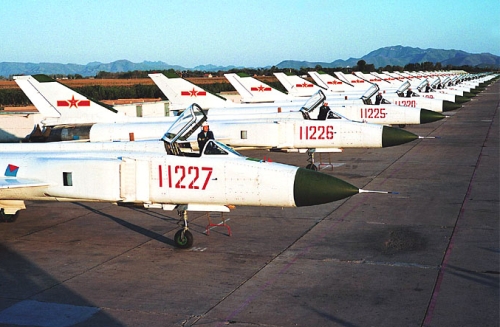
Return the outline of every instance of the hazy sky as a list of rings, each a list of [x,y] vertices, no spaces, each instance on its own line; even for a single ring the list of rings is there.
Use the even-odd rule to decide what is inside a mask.
[[[320,0],[316,1],[276,0],[144,0],[140,1],[114,0],[2,0],[0,7],[0,62],[50,62],[86,64],[93,61],[106,63],[122,59],[134,62],[160,61],[189,68],[203,64],[228,65],[259,67],[277,64],[284,60],[331,62],[337,59],[359,58],[381,47],[399,45],[422,48],[453,49],[474,53],[488,52],[500,56],[500,0],[417,0],[413,1],[397,0],[362,1],[358,0]]]

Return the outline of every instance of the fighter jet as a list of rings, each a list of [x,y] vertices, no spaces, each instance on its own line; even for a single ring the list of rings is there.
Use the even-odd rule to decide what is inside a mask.
[[[212,102],[205,101],[207,98],[217,98],[195,85],[183,79],[170,79],[161,74],[150,74],[150,76],[167,97],[182,101],[186,107],[190,98],[182,97],[181,90],[193,89],[204,96],[196,97],[201,103],[195,102],[205,109],[209,109],[209,116],[223,114],[239,117],[242,112],[267,113],[273,113],[291,111],[299,111],[306,96],[296,96],[293,101],[279,102],[284,94],[259,81],[247,77],[241,78],[234,74],[228,74],[235,85],[239,85],[239,91],[249,93],[249,98],[273,100],[271,95],[260,96],[261,91],[256,90],[263,88],[262,94],[267,92],[281,94],[276,100],[278,102],[234,104],[217,99],[223,107],[210,107]],[[370,104],[370,99],[377,93],[378,89],[372,86],[366,92],[355,94],[349,94],[348,101],[344,99],[345,94],[340,98],[331,95],[332,93],[324,93],[321,89],[314,92],[308,92],[308,96],[314,96],[319,92],[323,93],[330,110],[338,114],[333,117],[342,116],[350,120],[377,124],[402,126],[428,123],[443,119],[444,115],[430,110],[419,108],[406,108],[388,103],[381,106]],[[310,117],[316,118],[320,112],[310,112]]]
[[[147,208],[160,208],[166,210],[178,210],[183,226],[174,236],[175,245],[180,248],[190,248],[193,243],[193,236],[188,227],[188,211],[227,212],[236,205],[294,207],[317,205],[339,200],[365,191],[333,176],[279,163],[269,162],[244,157],[230,148],[214,140],[209,140],[200,154],[182,151],[181,144],[207,117],[198,120],[192,109],[185,111],[163,136],[162,141],[150,142],[84,143],[0,144],[0,168],[5,169],[0,181],[0,218],[12,220],[16,218],[20,210],[25,208],[25,201],[36,200],[81,202],[85,201],[113,203],[123,205],[141,205]]]
[[[293,94],[297,96],[311,96],[314,90],[321,89],[327,97],[328,103],[336,105],[340,103],[341,105],[360,104],[376,104],[374,95],[378,93],[383,97],[381,104],[393,104],[401,106],[425,109],[438,112],[443,112],[443,100],[438,100],[425,98],[401,99],[406,89],[410,86],[409,82],[403,83],[398,87],[374,76],[369,77],[365,74],[359,77],[368,82],[370,86],[364,91],[356,89],[348,82],[339,82],[329,74],[319,74],[315,72],[308,73],[328,89],[324,90],[318,86],[298,76],[289,76],[283,73],[273,73],[287,90],[289,94]]]
[[[324,102],[324,94],[318,93],[303,104],[301,109],[295,112],[269,113],[255,112],[247,108],[227,113],[226,109],[209,109],[208,115],[212,129],[216,131],[217,139],[236,148],[252,148],[308,152],[308,168],[315,169],[314,152],[337,152],[344,148],[376,148],[392,146],[406,143],[419,138],[414,134],[406,131],[385,126],[350,121],[339,115],[330,114],[329,119],[319,120],[310,118],[310,113]],[[83,96],[55,81],[35,76],[29,77],[15,78],[34,104],[54,119],[48,118],[43,122],[50,131],[48,141],[66,141],[73,140],[94,142],[136,140],[158,140],[175,117],[158,117],[154,119],[120,116],[104,107],[100,104]],[[192,138],[190,145],[195,151],[197,146],[196,139]],[[204,114],[197,104],[191,107],[198,108],[198,115]],[[74,103],[72,109],[68,103]],[[72,100],[58,100],[68,98]]]
[[[380,88],[380,90],[384,98],[393,104],[401,106],[423,108],[437,112],[444,112],[460,108],[461,105],[447,100],[430,98],[422,96],[420,90],[424,88],[427,80],[422,81],[421,85],[413,90],[411,88],[411,84],[409,80],[399,81],[395,84],[385,81],[380,74],[375,73],[369,74],[365,74],[361,72],[355,72],[354,74],[360,78],[364,79],[370,83],[376,83]],[[398,85],[397,88],[394,86]]]
[[[351,120],[388,125],[398,125],[401,127],[414,124],[422,124],[436,121],[444,118],[445,116],[434,111],[420,108],[409,108],[391,104],[390,101],[386,101],[379,106],[374,104],[371,100],[379,90],[376,85],[370,83],[366,83],[356,91],[345,93],[342,96],[332,95],[336,92],[330,92],[326,99],[331,110]],[[252,95],[245,98],[247,102],[250,99],[257,101],[271,100],[278,91],[261,82],[249,77],[240,77],[235,74],[224,74],[239,92],[245,92]],[[288,98],[297,101],[301,96],[293,97]],[[364,93],[359,93],[362,89]],[[363,87],[367,87],[366,91]],[[358,78],[360,81],[364,81]]]
[[[450,77],[441,75],[442,76],[433,76],[432,78],[428,79],[432,90],[436,98],[443,98],[443,96],[437,94],[437,93],[446,95],[451,96],[454,98],[454,102],[458,103],[462,103],[468,101],[474,94],[462,90],[454,89],[450,89],[445,86],[450,79]],[[412,88],[416,88],[418,89],[422,87],[425,80],[424,76],[416,74],[414,75],[409,72],[394,72],[394,74],[408,80],[412,83]]]
[[[441,113],[441,112],[455,109],[461,106],[441,99],[433,99],[421,96],[414,92],[407,92],[411,86],[409,82],[381,77],[379,74],[373,73],[373,75],[364,74],[360,72],[355,72],[355,75],[346,75],[336,71],[337,78],[327,74],[319,74],[316,72],[308,72],[316,83],[327,86],[330,91],[338,91],[342,85],[344,90],[349,91],[351,100],[356,93],[365,90],[369,90],[373,87],[377,88],[376,92],[371,93],[369,98],[365,95],[369,102],[374,103],[374,95],[378,93],[383,97],[385,104],[391,104],[400,106],[425,109]],[[406,98],[407,94],[412,94],[411,99]]]

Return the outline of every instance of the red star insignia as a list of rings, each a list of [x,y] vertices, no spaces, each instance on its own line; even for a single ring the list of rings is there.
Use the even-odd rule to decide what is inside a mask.
[[[78,108],[78,104],[79,100],[77,100],[73,97],[75,96],[73,94],[72,99],[68,100],[67,100],[69,104],[69,108],[72,108],[74,106],[76,108]]]
[[[196,97],[198,92],[193,88],[191,91],[189,91],[191,97]]]

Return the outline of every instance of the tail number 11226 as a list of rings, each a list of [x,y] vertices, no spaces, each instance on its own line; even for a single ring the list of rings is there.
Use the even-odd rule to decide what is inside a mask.
[[[334,135],[334,127],[331,125],[324,126],[322,125],[318,126],[312,125],[307,126],[300,126],[299,130],[299,134],[300,140],[329,140],[333,139]]]

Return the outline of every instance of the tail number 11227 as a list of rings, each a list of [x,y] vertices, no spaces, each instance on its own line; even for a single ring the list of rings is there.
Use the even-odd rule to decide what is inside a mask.
[[[209,181],[213,171],[213,167],[205,167],[189,166],[177,165],[175,166],[167,165],[165,174],[166,176],[166,186],[170,188],[183,189],[198,189],[205,190]],[[159,187],[163,187],[164,182],[163,177],[164,179],[163,165],[158,165],[159,181]]]

